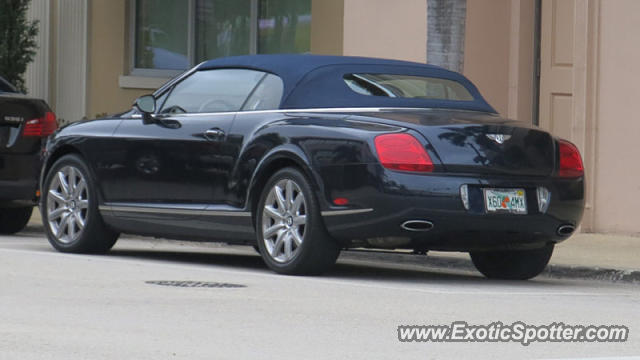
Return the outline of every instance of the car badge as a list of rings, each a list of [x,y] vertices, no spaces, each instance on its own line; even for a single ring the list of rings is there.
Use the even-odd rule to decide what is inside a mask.
[[[19,124],[23,122],[24,120],[24,118],[17,116],[4,116],[4,119],[5,123],[14,124]]]
[[[502,145],[505,142],[511,138],[511,135],[501,134],[486,134],[486,137],[495,142],[498,144]]]

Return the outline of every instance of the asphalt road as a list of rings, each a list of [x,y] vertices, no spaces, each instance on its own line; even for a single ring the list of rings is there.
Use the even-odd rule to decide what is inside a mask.
[[[276,275],[268,271],[252,248],[196,244],[155,240],[124,239],[106,256],[67,255],[55,252],[41,235],[34,233],[0,237],[0,359],[342,359],[514,359],[632,358],[640,355],[640,286],[587,281],[542,279],[526,282],[489,281],[472,272],[437,272],[410,265],[395,266],[366,261],[340,259],[335,271],[321,277],[296,277]],[[471,324],[508,323],[519,321],[537,325],[559,322],[580,325],[620,324],[630,327],[629,339],[623,343],[536,343],[526,346],[516,343],[400,343],[397,338],[397,326],[402,325],[431,325],[448,324],[454,321],[465,321]],[[148,281],[191,281],[221,283],[245,286],[212,288],[163,286]]]

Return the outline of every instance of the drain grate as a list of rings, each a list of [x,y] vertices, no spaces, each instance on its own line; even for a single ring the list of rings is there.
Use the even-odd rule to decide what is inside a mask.
[[[186,287],[193,288],[191,287],[212,288],[243,288],[247,285],[228,283],[213,282],[191,281],[174,281],[162,280],[160,281],[146,281],[145,283],[149,284],[165,286],[182,287]]]

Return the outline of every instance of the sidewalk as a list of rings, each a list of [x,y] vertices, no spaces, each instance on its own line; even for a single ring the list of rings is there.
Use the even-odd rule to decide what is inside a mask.
[[[611,282],[640,283],[640,260],[638,256],[640,252],[640,237],[614,235],[606,234],[576,234],[561,244],[557,245],[549,264],[541,276],[557,278],[607,281]],[[345,259],[375,261],[381,263],[397,263],[434,269],[458,270],[475,272],[476,271],[467,253],[444,252],[430,251],[427,256],[418,256],[405,252],[391,252],[371,250],[345,252],[341,257]]]
[[[543,275],[548,277],[598,280],[640,283],[640,237],[608,234],[584,234],[575,235],[557,246],[549,264]],[[437,269],[475,270],[467,253],[439,252],[429,252],[427,256],[416,256],[407,252],[373,251],[347,251],[342,253],[341,258],[356,260],[370,260],[383,263],[399,263]],[[29,226],[33,229],[43,229],[39,213],[36,208],[33,215]]]

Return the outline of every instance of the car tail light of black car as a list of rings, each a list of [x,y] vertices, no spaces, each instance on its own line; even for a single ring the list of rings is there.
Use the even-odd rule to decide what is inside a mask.
[[[23,132],[23,136],[28,137],[46,137],[52,134],[57,128],[57,121],[54,112],[48,111],[41,117],[33,119],[27,120],[24,124]]]
[[[558,176],[565,178],[573,178],[582,177],[584,174],[584,169],[582,159],[579,151],[577,147],[569,141],[560,139],[562,140],[558,140],[558,164],[559,162]]]
[[[402,133],[403,134],[390,134],[380,135],[375,138],[375,143],[376,149],[380,162],[385,168],[395,170],[419,172],[429,172],[433,171],[433,164],[427,152],[417,139],[411,135]]]

